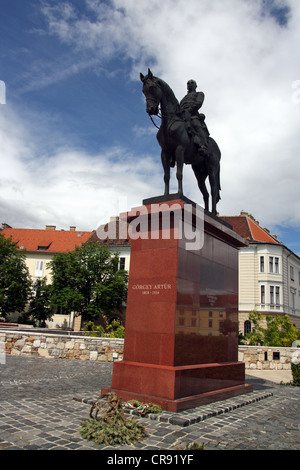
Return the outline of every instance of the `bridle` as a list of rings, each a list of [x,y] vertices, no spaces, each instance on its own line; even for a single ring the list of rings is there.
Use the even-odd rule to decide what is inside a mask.
[[[160,119],[162,119],[162,117],[168,120],[171,117],[167,114],[163,113],[161,108],[156,102],[153,98],[149,98],[148,96],[147,101],[153,101],[158,107],[158,113],[155,115]],[[160,124],[159,128],[156,123],[154,121],[152,117],[153,116],[149,114],[149,116],[154,126],[159,130],[160,130],[161,126]],[[160,83],[155,82],[155,85],[161,88],[159,84]],[[179,119],[177,120],[181,120],[183,119]]]
[[[153,124],[156,128],[160,130],[161,126],[159,127],[157,126],[153,119],[151,115],[149,113],[149,116]],[[158,113],[157,116],[160,120],[162,117],[159,113],[160,111],[161,113],[161,109]]]

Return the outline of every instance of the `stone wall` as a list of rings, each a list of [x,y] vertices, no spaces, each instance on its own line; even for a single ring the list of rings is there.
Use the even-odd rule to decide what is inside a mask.
[[[238,360],[245,363],[245,369],[270,370],[276,370],[291,369],[291,362],[298,357],[298,360],[300,360],[300,348],[282,347],[254,346],[243,346],[239,345],[239,355]]]
[[[47,358],[88,360],[104,362],[111,362],[123,359],[123,352],[124,340],[116,338],[98,338],[82,336],[69,335],[36,333],[31,331],[27,332],[7,331],[0,331],[0,343],[5,343],[5,354],[17,356],[37,356]]]
[[[0,345],[5,343],[5,354],[17,356],[35,356],[47,358],[66,359],[88,360],[104,362],[111,362],[123,359],[124,339],[114,338],[98,338],[83,336],[42,333],[35,332],[31,330],[26,332],[7,330],[0,330]],[[258,370],[267,369],[279,370],[291,368],[291,361],[297,357],[300,361],[300,348],[287,348],[260,346],[241,346],[240,344],[239,349],[238,360],[245,363],[245,368]]]

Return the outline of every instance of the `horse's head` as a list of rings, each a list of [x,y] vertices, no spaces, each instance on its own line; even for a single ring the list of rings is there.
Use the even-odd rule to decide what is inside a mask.
[[[145,77],[141,72],[140,78],[143,83],[143,92],[146,98],[146,110],[149,115],[158,115],[159,105],[162,95],[162,91],[160,86],[156,77],[154,77],[150,69],[148,69],[148,73]]]

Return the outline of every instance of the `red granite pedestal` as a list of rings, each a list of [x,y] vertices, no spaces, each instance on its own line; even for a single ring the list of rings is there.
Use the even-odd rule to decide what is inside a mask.
[[[159,404],[163,409],[176,412],[253,391],[252,386],[245,384],[245,364],[238,361],[238,248],[247,245],[246,241],[219,219],[210,215],[190,201],[175,197],[168,200],[163,197],[145,201],[142,207],[127,214],[127,221],[137,229],[131,238],[131,252],[123,360],[114,364],[111,388],[102,389],[102,393],[113,390],[124,402],[132,399]],[[191,243],[191,233],[198,234],[197,242]],[[170,227],[164,224],[168,218]]]

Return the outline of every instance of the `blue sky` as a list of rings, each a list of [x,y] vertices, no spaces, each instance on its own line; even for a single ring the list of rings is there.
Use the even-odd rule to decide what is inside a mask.
[[[160,150],[155,137],[156,130],[146,114],[139,73],[146,73],[149,65],[154,73],[168,82],[179,100],[186,94],[186,81],[193,77],[205,95],[203,110],[209,130],[221,149],[221,200],[218,206],[220,215],[238,215],[242,209],[250,213],[296,253],[300,254],[299,149],[300,82],[299,59],[300,4],[297,0],[153,0],[68,0],[0,0],[0,78],[6,89],[6,102],[0,104],[0,153],[2,161],[0,180],[0,220],[16,227],[42,228],[48,223],[62,229],[74,224],[81,230],[93,230],[110,217],[140,204],[144,198],[163,194],[163,175],[160,159]],[[201,205],[203,200],[189,166],[184,167],[184,194]],[[176,177],[172,174],[172,189],[176,191]]]

